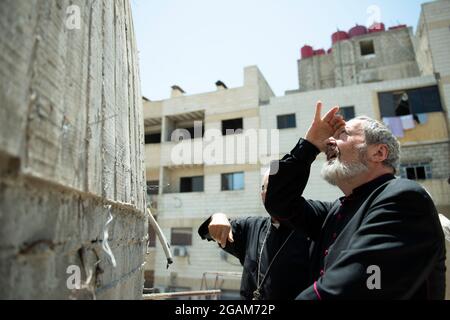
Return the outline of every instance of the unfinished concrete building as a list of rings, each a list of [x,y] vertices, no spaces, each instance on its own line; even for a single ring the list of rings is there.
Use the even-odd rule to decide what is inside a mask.
[[[142,107],[136,45],[129,2],[120,0],[30,1],[2,0],[0,7],[0,154],[0,299],[142,299],[144,255],[147,241],[143,130]]]
[[[332,46],[326,53],[324,49],[314,50],[311,46],[305,45],[301,50],[301,57],[298,61],[299,79],[299,86],[301,91],[315,90],[398,79],[420,76],[415,54],[412,28],[404,25],[391,27],[386,31],[384,23],[378,23],[370,28],[361,25],[357,25],[348,31],[338,31],[332,34]]]

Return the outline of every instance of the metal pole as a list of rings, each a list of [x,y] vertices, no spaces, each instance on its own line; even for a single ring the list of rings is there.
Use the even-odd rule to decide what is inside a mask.
[[[206,290],[202,291],[194,291],[176,292],[172,292],[153,294],[144,294],[143,297],[144,300],[158,300],[177,297],[199,296],[206,296],[213,295],[215,296],[220,294],[222,290]]]

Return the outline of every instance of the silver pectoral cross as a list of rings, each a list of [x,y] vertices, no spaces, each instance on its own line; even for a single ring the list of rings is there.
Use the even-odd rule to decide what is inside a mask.
[[[256,289],[253,293],[253,300],[260,300],[261,296],[259,289]]]

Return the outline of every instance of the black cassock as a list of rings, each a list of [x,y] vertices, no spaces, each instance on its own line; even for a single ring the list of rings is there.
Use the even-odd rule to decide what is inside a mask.
[[[239,259],[243,269],[240,292],[242,299],[250,300],[254,299],[254,292],[257,288],[257,279],[258,265],[261,248],[269,227],[270,229],[263,250],[260,269],[261,273],[259,280],[260,284],[266,272],[267,275],[259,291],[261,300],[292,300],[310,284],[308,272],[309,258],[309,242],[302,234],[282,225],[278,229],[271,224],[271,217],[265,217],[256,217],[234,218],[230,219],[233,232],[234,243],[228,242],[224,250]],[[212,240],[207,229],[211,219],[210,217],[200,227],[198,232],[202,239]],[[273,262],[267,273],[267,268],[273,259]],[[279,251],[274,261],[273,256]]]
[[[281,160],[270,164],[278,166],[278,172],[270,176],[265,205],[268,212],[278,219],[287,222],[307,236],[315,243],[311,259],[313,283],[296,298],[299,299],[445,299],[445,240],[436,209],[428,193],[417,182],[397,178],[389,173],[355,189],[349,197],[344,197],[332,202],[306,200],[301,196],[309,178],[310,166],[320,151],[305,139],[301,139],[294,149]]]

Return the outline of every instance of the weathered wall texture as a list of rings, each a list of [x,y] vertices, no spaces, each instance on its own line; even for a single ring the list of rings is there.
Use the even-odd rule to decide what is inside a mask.
[[[143,159],[143,125],[137,54],[129,2],[120,0],[2,0],[0,9],[0,299],[90,298],[105,299],[139,299],[142,295],[144,254],[146,245],[145,178]],[[80,266],[83,290],[69,290],[66,283],[69,276],[67,269],[71,265]],[[103,248],[107,242],[110,247],[117,266]],[[80,28],[75,28],[77,15],[76,6],[80,14]],[[67,10],[75,4],[75,11]],[[107,225],[111,213],[113,220]]]

